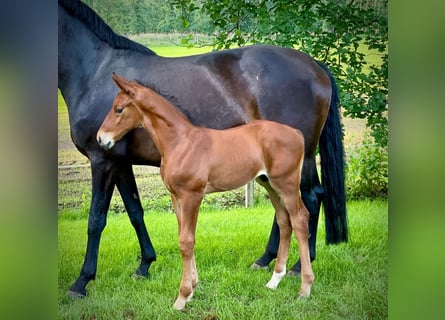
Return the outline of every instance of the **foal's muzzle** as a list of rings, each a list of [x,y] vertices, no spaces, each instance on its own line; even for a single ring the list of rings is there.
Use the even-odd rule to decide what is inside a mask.
[[[107,150],[111,149],[115,144],[114,140],[106,135],[107,134],[98,134],[97,137],[97,141],[99,145],[102,149]]]

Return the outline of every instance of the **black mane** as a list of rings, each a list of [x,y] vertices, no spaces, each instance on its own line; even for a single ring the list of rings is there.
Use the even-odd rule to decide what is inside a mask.
[[[84,23],[98,38],[107,43],[112,47],[116,49],[128,49],[137,51],[142,53],[155,54],[155,53],[146,47],[138,43],[132,41],[127,38],[117,34],[89,7],[80,1],[76,0],[58,0],[59,4],[63,6],[70,14],[76,17]]]

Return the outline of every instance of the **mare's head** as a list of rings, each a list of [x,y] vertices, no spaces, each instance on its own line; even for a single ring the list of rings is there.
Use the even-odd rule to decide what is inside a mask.
[[[102,148],[106,150],[110,149],[128,132],[133,129],[143,127],[143,115],[139,108],[137,107],[138,97],[140,97],[140,92],[143,87],[134,82],[128,80],[113,73],[113,80],[121,90],[116,96],[111,109],[108,113],[97,133],[97,141]]]

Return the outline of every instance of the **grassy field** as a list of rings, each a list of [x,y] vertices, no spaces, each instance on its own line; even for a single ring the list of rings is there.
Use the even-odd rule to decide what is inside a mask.
[[[163,46],[159,47],[150,47],[155,53],[161,56],[172,57],[176,57],[193,55],[207,53],[212,51],[211,47],[192,48],[173,46]]]
[[[256,192],[256,207],[247,209],[241,208],[243,201],[243,190],[207,196],[204,202],[198,223],[196,255],[200,280],[195,297],[184,312],[176,312],[170,307],[176,297],[181,275],[181,263],[177,241],[177,224],[171,208],[169,195],[163,186],[156,168],[135,166],[135,173],[146,215],[145,220],[158,256],[151,268],[152,277],[145,280],[135,280],[130,276],[137,266],[136,258],[139,253],[137,238],[124,211],[122,202],[117,194],[113,197],[107,227],[103,234],[100,250],[97,279],[88,285],[89,296],[81,300],[70,300],[65,293],[78,275],[85,253],[87,233],[87,218],[91,194],[90,171],[87,159],[74,148],[69,136],[69,125],[66,106],[59,92],[59,155],[59,182],[58,297],[59,319],[296,319],[387,319],[387,256],[388,250],[387,201],[347,202],[351,237],[350,243],[337,246],[325,246],[324,241],[324,224],[319,225],[318,257],[313,266],[316,278],[311,299],[304,301],[295,300],[301,279],[294,277],[286,277],[275,292],[264,287],[271,275],[271,271],[253,271],[247,267],[263,252],[270,229],[273,213],[271,205],[265,201],[264,193],[258,186]],[[360,143],[365,131],[364,121],[344,118],[346,149]],[[179,56],[209,52],[211,48],[149,47],[157,53],[166,56]],[[293,240],[288,267],[297,259],[297,243]]]
[[[348,209],[351,238],[350,243],[328,247],[324,243],[324,224],[319,225],[318,258],[312,265],[316,278],[311,298],[305,301],[297,301],[296,296],[300,283],[300,278],[286,276],[275,292],[264,287],[271,275],[271,270],[254,271],[248,267],[262,252],[266,243],[273,215],[272,207],[264,202],[250,209],[202,210],[198,222],[196,256],[200,282],[194,297],[183,312],[174,311],[171,306],[176,297],[181,275],[181,262],[177,240],[176,216],[159,212],[147,214],[145,219],[158,256],[157,260],[150,269],[151,278],[137,281],[130,276],[137,266],[136,258],[139,253],[138,241],[126,215],[122,214],[110,214],[102,239],[97,279],[88,285],[89,295],[81,300],[70,300],[66,295],[66,291],[78,274],[85,253],[87,220],[72,213],[59,214],[59,319],[383,319],[387,318],[387,258],[388,250],[387,201],[362,202],[348,202]],[[291,248],[289,266],[298,258],[297,244],[293,238]]]

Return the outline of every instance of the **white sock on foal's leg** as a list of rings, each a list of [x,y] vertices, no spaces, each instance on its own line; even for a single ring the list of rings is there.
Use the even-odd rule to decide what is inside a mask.
[[[274,271],[272,277],[268,283],[265,286],[271,289],[276,289],[278,285],[282,279],[286,274],[286,269],[285,265],[282,271],[283,272],[278,273]]]

